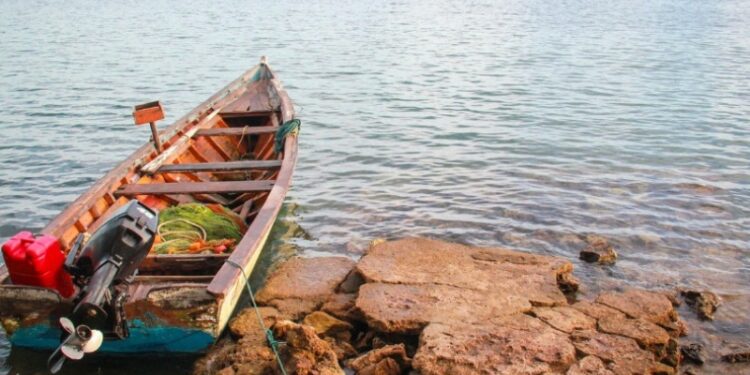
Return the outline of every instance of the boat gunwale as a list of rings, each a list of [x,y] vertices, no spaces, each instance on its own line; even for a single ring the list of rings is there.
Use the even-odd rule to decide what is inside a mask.
[[[297,162],[298,146],[298,140],[296,135],[291,135],[285,138],[282,164],[277,175],[276,181],[259,212],[228,259],[221,267],[208,286],[208,292],[218,297],[224,297],[227,291],[231,289],[238,278],[249,278],[252,270],[245,269],[254,257],[256,252],[261,252],[266,240],[277,217],[287,193],[291,185],[292,175]],[[292,102],[282,84],[271,71],[273,75],[271,83],[280,99],[280,109],[283,123],[293,119],[295,114]],[[242,270],[238,269],[236,265],[241,265]],[[254,264],[250,265],[254,269]]]
[[[83,214],[100,198],[115,191],[112,187],[118,181],[126,176],[129,171],[141,167],[158,155],[150,142],[146,142],[123,161],[114,167],[91,186],[65,208],[42,229],[41,233],[61,238],[63,232],[76,223]],[[239,89],[244,92],[247,86],[241,86],[250,80],[260,67],[260,64],[250,69],[215,93],[188,113],[177,120],[159,133],[159,138],[165,143],[173,144],[172,138],[184,132],[185,128],[191,125],[198,126],[204,118],[210,114],[214,105]]]

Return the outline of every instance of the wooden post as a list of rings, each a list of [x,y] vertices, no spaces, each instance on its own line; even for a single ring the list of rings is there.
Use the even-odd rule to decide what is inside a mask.
[[[162,151],[161,141],[160,140],[155,122],[151,121],[153,122],[149,122],[151,128],[152,134],[153,139],[155,147],[158,153],[161,153]]]
[[[162,153],[162,147],[158,132],[156,125],[156,121],[163,119],[164,115],[163,109],[159,101],[156,101],[138,105],[134,107],[133,115],[136,125],[141,125],[149,123],[151,128],[154,145],[158,153]]]

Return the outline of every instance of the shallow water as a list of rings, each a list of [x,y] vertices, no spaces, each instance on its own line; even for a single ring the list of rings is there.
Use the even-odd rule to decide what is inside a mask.
[[[377,3],[329,1],[251,3],[238,1],[121,3],[25,1],[0,1],[0,241],[23,229],[38,230],[89,185],[148,138],[148,129],[131,125],[131,105],[161,98],[171,122],[266,55],[286,85],[303,121],[300,156],[286,210],[276,230],[280,239],[267,249],[266,262],[296,253],[305,255],[340,254],[358,257],[372,238],[423,235],[478,245],[500,245],[570,258],[590,293],[602,286],[634,285],[653,288],[697,287],[710,289],[725,297],[714,324],[698,325],[726,340],[750,336],[750,167],[750,4],[740,0],[708,2],[671,1],[438,1]],[[615,245],[621,257],[616,266],[606,269],[579,263],[577,234],[601,234]],[[8,358],[7,343],[0,337],[0,372],[29,373],[43,371],[36,356],[20,353]],[[117,373],[121,365],[103,362],[78,372]],[[162,373],[163,367],[130,363],[142,373]],[[173,371],[189,373],[189,362]]]

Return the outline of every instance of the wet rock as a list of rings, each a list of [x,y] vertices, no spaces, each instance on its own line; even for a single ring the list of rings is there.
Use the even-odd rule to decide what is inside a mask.
[[[643,347],[655,353],[660,353],[659,357],[664,357],[663,349],[666,347],[670,337],[666,330],[654,323],[641,319],[631,319],[621,316],[614,315],[602,318],[598,322],[598,327],[600,331],[607,333],[614,334],[634,339]]]
[[[587,262],[597,263],[607,265],[614,264],[617,258],[617,254],[613,246],[603,237],[595,235],[587,235],[586,240],[587,245],[579,254],[581,259]]]
[[[349,367],[359,374],[400,374],[403,370],[411,367],[411,360],[406,354],[406,349],[402,343],[397,345],[390,345],[375,349],[349,362]]]
[[[695,309],[699,317],[704,320],[713,320],[713,316],[719,304],[719,299],[715,294],[708,291],[703,291],[687,290],[680,293],[684,297],[687,304]]]
[[[233,336],[240,338],[248,335],[259,334],[264,337],[264,334],[259,322],[256,311],[252,308],[246,308],[239,313],[229,324],[229,329]],[[271,327],[275,322],[277,320],[286,318],[275,308],[271,307],[259,307],[259,312],[263,320],[265,327]]]
[[[353,293],[337,293],[329,297],[322,306],[321,310],[326,312],[337,318],[350,322],[362,321],[361,315],[355,305],[357,294]]]
[[[315,311],[304,318],[302,322],[303,324],[308,325],[314,328],[316,333],[320,336],[329,336],[339,338],[346,341],[351,339],[349,331],[353,329],[353,327],[350,323],[338,319],[322,311]]]
[[[606,292],[599,295],[595,302],[611,307],[620,311],[632,318],[640,318],[662,326],[670,327],[674,325],[678,318],[673,306],[669,299],[663,293],[632,289],[622,292]]]
[[[292,258],[284,263],[270,275],[264,286],[256,293],[256,301],[261,304],[276,307],[282,314],[298,319],[320,307],[336,290],[354,267],[354,263],[351,259],[343,257],[321,257],[317,258]]]
[[[574,276],[570,273],[561,273],[557,275],[557,282],[558,286],[563,293],[568,294],[572,294],[578,291],[580,286],[580,281]]]
[[[608,370],[602,360],[597,357],[593,356],[586,356],[577,363],[570,367],[566,374],[567,375],[615,375],[612,371]]]
[[[420,344],[413,362],[414,368],[422,375],[445,374],[503,373],[514,374],[534,374],[563,372],[575,362],[575,349],[566,334],[554,329],[537,319],[524,314],[519,314],[514,316],[471,324],[456,321],[451,324],[432,323],[424,329],[420,338]]]
[[[721,358],[724,362],[733,363],[745,363],[750,362],[750,345],[732,343],[725,348]]]
[[[381,332],[411,334],[418,334],[429,322],[479,321],[493,317],[513,314],[530,311],[532,306],[527,299],[510,292],[506,293],[489,293],[443,285],[427,284],[417,285],[374,283],[366,283],[361,288],[355,305],[362,311],[368,326]]]
[[[677,368],[682,362],[683,358],[678,341],[674,338],[670,338],[660,357],[661,362],[670,366]]]
[[[685,360],[695,364],[702,365],[705,361],[703,350],[703,345],[696,343],[689,343],[691,344],[684,345],[680,347],[680,351],[682,355]]]
[[[590,317],[579,311],[570,307],[555,307],[551,308],[535,308],[532,313],[538,318],[553,327],[569,334],[575,330],[588,330],[595,329],[596,325],[596,321]]]
[[[290,374],[343,375],[344,373],[339,365],[337,355],[329,343],[317,336],[314,328],[286,320],[277,322],[273,327],[274,333],[279,340],[287,342],[284,346],[283,355],[284,363],[286,371]]]

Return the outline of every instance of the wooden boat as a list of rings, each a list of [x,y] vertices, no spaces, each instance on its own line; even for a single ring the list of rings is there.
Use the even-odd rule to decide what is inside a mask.
[[[68,251],[79,234],[94,232],[112,212],[134,198],[156,210],[187,202],[218,203],[233,210],[248,222],[248,229],[231,254],[162,255],[150,253],[141,264],[134,280],[128,287],[128,300],[123,304],[130,335],[126,340],[105,341],[99,352],[110,353],[200,352],[212,344],[224,329],[245,287],[245,276],[251,273],[273,225],[289,187],[297,158],[297,137],[295,133],[283,139],[283,151],[276,153],[274,143],[280,125],[295,118],[293,106],[282,85],[262,58],[260,64],[249,70],[159,134],[163,151],[159,154],[152,143],[145,144],[103,177],[48,224],[41,232],[57,237],[64,251]],[[57,319],[71,308],[72,301],[62,298],[55,290],[11,284],[7,270],[3,264],[0,268],[0,318],[13,346],[49,350],[60,346],[61,331]]]

